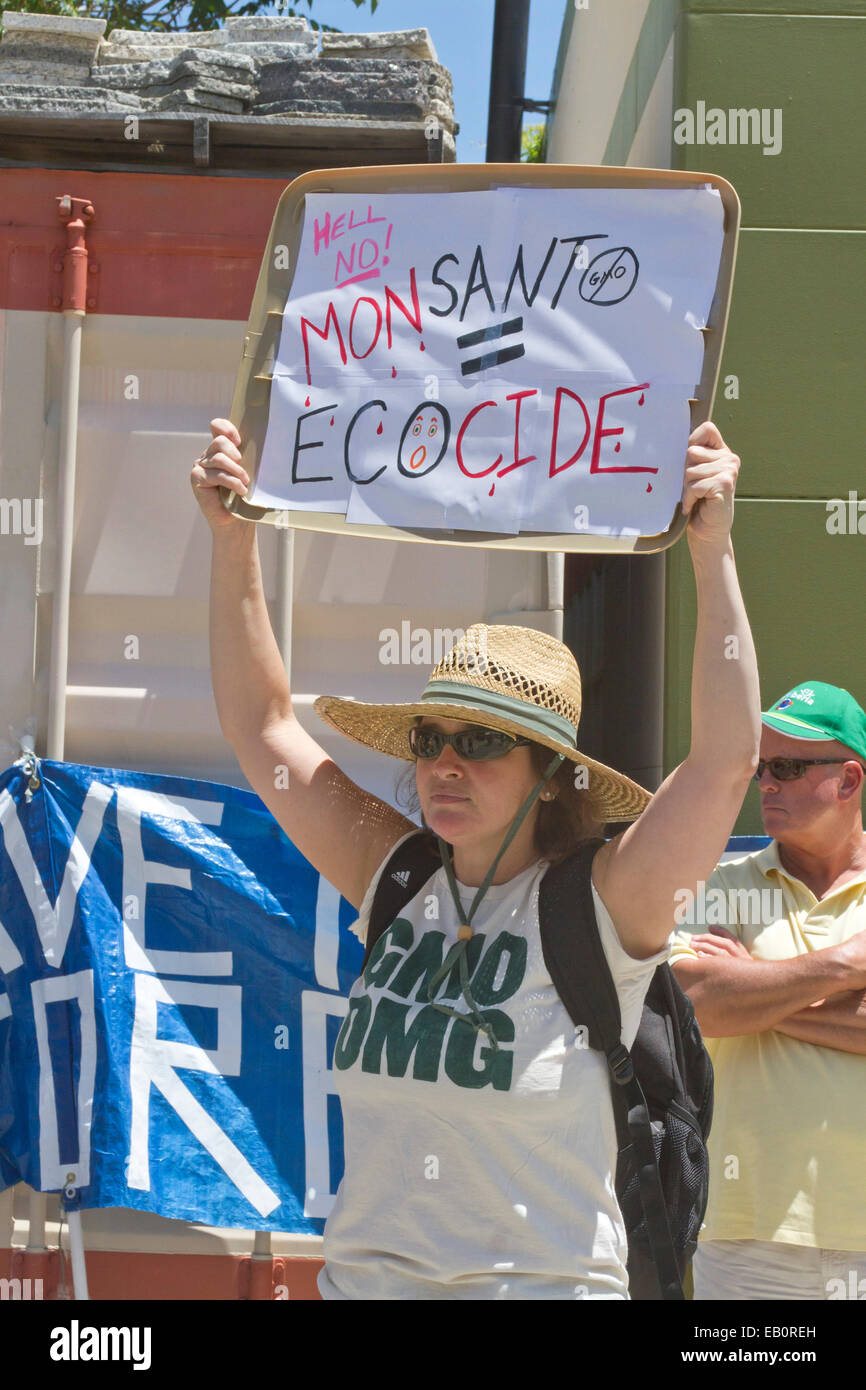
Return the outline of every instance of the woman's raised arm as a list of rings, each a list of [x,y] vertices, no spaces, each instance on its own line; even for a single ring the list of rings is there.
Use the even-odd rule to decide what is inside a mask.
[[[216,489],[224,485],[244,496],[250,481],[240,461],[240,435],[230,421],[219,419],[210,422],[214,441],[192,470],[190,483],[213,533],[210,605],[210,640],[212,681],[220,725],[250,783],[296,847],[345,898],[358,907],[378,865],[398,838],[416,826],[386,803],[356,785],[301,726],[294,714],[285,669],[270,623],[263,588],[255,525],[227,512]]]
[[[698,614],[692,678],[691,743],[687,757],[662,784],[636,823],[599,850],[592,865],[595,884],[617,927],[624,949],[642,959],[659,951],[675,925],[675,894],[708,879],[723,853],[758,760],[761,729],[759,682],[756,655],[738,581],[730,535],[739,458],[728,449],[716,425],[706,421],[690,435],[682,508],[690,517],[687,534],[695,574]]]

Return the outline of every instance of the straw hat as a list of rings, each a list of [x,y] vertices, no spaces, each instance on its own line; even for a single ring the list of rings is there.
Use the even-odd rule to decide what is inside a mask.
[[[570,650],[555,638],[533,629],[473,624],[434,669],[417,704],[373,704],[324,695],[314,701],[314,709],[325,722],[354,741],[400,759],[414,761],[408,742],[409,729],[422,717],[435,716],[481,725],[531,739],[588,769],[588,793],[603,821],[633,821],[650,801],[650,793],[625,776],[581,753],[577,747],[577,730],[581,709],[581,684],[578,666]]]

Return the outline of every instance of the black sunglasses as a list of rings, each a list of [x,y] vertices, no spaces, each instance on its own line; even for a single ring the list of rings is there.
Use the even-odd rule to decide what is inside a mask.
[[[451,735],[435,729],[413,727],[409,732],[408,739],[411,752],[419,759],[433,759],[439,756],[446,744],[452,746],[461,758],[473,761],[485,761],[503,756],[517,746],[530,745],[532,740],[516,737],[503,731],[478,726],[474,726]]]
[[[759,782],[763,776],[765,769],[769,769],[774,780],[783,781],[797,780],[804,777],[807,766],[840,764],[849,760],[835,759],[805,759],[797,758],[778,757],[769,759],[759,759],[754,779]]]

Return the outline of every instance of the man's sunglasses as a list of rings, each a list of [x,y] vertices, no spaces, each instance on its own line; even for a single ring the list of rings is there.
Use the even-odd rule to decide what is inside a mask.
[[[807,766],[840,764],[849,760],[835,759],[808,759],[778,757],[765,760],[759,759],[754,777],[759,783],[765,771],[768,767],[774,780],[781,781],[797,780],[804,777]]]
[[[477,726],[449,734],[434,729],[414,727],[409,731],[408,741],[412,753],[419,759],[433,759],[439,756],[446,744],[452,746],[460,757],[472,761],[485,761],[501,757],[516,747],[531,744],[531,740],[515,737],[503,731]]]

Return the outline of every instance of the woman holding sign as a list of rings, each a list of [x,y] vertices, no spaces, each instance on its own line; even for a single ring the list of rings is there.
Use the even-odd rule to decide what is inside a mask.
[[[216,488],[248,489],[236,428],[215,419],[212,443],[193,468],[191,482],[214,535],[211,603],[212,675],[220,722],[247,777],[294,844],[359,912],[358,934],[364,939],[376,898],[375,931],[387,925],[352,993],[333,1057],[344,1120],[347,1168],[326,1227],[320,1290],[325,1299],[628,1299],[626,1232],[614,1185],[618,1141],[605,1058],[585,1038],[552,983],[540,931],[545,875],[586,845],[585,913],[593,913],[618,1000],[625,1048],[632,1046],[650,979],[668,953],[677,893],[709,878],[723,850],[756,765],[761,725],[755,654],[736,574],[730,535],[738,460],[709,421],[690,435],[683,495],[698,598],[690,752],[654,795],[579,752],[580,678],[571,652],[555,639],[528,629],[475,625],[439,664],[415,705],[371,705],[329,697],[315,703],[325,720],[355,741],[415,763],[416,789],[428,833],[349,779],[298,722],[265,605],[254,524],[225,511]],[[390,863],[420,845],[430,860],[417,876]],[[381,922],[383,901],[417,880],[421,888]],[[594,841],[600,824],[632,822],[607,844]],[[288,767],[288,788],[274,788],[277,767]]]

